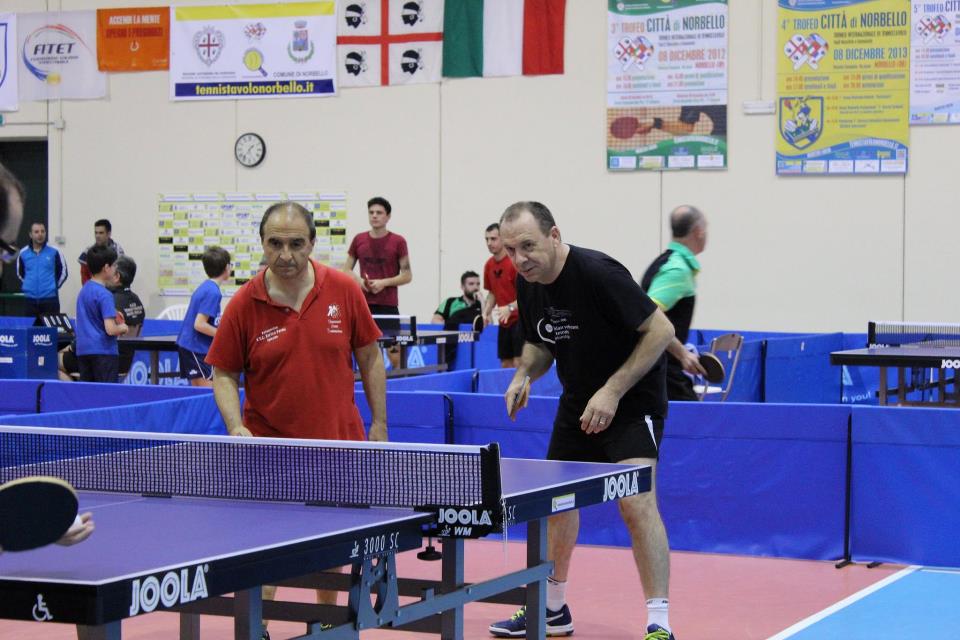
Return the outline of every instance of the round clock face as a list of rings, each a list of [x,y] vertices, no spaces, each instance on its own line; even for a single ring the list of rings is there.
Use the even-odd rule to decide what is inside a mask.
[[[266,147],[262,138],[257,133],[245,133],[238,138],[235,144],[235,157],[240,164],[246,167],[254,167],[260,164],[264,160],[266,152]]]

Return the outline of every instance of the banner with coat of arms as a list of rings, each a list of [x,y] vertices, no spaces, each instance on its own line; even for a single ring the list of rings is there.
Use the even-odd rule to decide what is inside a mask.
[[[777,174],[789,175],[906,174],[909,130],[911,0],[778,0],[777,85],[778,109]]]
[[[19,109],[18,86],[18,66],[16,60],[17,30],[16,14],[0,14],[0,111],[15,111]]]
[[[171,7],[170,92],[171,100],[194,100],[316,97],[336,95],[336,2],[330,1],[274,4],[218,6]]]
[[[95,99],[105,97],[107,93],[107,75],[98,70],[96,47],[97,30],[96,15],[95,11],[67,11],[61,12],[18,14],[18,25],[19,91],[21,100],[36,101],[55,99]]]

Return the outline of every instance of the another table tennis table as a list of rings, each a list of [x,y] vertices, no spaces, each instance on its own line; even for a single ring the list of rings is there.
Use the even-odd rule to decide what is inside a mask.
[[[834,352],[830,353],[830,365],[879,367],[880,376],[879,401],[881,405],[895,403],[901,405],[921,404],[929,406],[930,403],[908,402],[907,395],[912,389],[907,379],[906,368],[937,370],[937,380],[932,383],[924,383],[925,388],[934,388],[938,391],[936,404],[942,406],[960,407],[960,382],[957,377],[957,373],[960,368],[960,347],[941,347],[903,345],[899,346],[879,346]],[[892,367],[897,368],[897,386],[892,390],[887,388],[887,370]],[[953,390],[952,394],[947,390],[952,384]],[[947,374],[953,370],[952,377]]]
[[[180,639],[199,639],[199,614],[233,615],[236,639],[260,640],[262,617],[305,622],[305,634],[297,638],[356,639],[365,628],[384,627],[438,632],[443,640],[460,640],[463,636],[463,605],[479,600],[527,604],[528,638],[545,639],[544,611],[546,580],[553,566],[546,559],[546,518],[552,514],[649,491],[651,468],[644,466],[507,459],[499,460],[504,522],[527,525],[527,567],[474,585],[464,583],[464,538],[484,512],[472,509],[421,511],[404,508],[350,508],[277,502],[187,497],[153,497],[124,493],[80,492],[81,511],[92,510],[97,528],[89,540],[71,548],[54,547],[0,556],[0,617],[41,622],[80,624],[84,640],[119,640],[122,619],[155,611],[180,611]],[[300,603],[262,602],[261,585],[281,583],[315,587],[338,579],[349,585],[349,605],[337,609]],[[421,548],[426,529],[443,536],[441,581],[406,581],[397,576],[395,554]],[[353,572],[340,576],[317,576],[316,572],[350,564]],[[416,601],[401,606],[399,595],[416,595]],[[30,428],[0,427],[21,432],[37,432]],[[419,445],[388,445],[415,450]],[[321,622],[336,625],[322,631]],[[230,440],[213,436],[205,440]]]

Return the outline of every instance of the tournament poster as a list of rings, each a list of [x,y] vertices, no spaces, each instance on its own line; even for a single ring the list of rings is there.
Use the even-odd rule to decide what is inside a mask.
[[[788,175],[905,174],[908,167],[911,0],[778,0],[776,65],[777,71],[777,174]]]
[[[960,0],[912,0],[910,123],[915,125],[960,123]]]
[[[728,11],[726,0],[608,0],[606,158],[608,170],[724,169],[727,165]]]

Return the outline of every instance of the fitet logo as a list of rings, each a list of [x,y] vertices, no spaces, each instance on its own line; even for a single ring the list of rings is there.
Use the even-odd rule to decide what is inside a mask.
[[[161,578],[154,576],[148,577],[142,581],[138,578],[133,581],[129,615],[133,616],[154,611],[160,603],[167,609],[179,604],[184,604],[208,597],[208,591],[205,576],[209,569],[209,564],[195,567],[182,569],[165,573]],[[191,571],[194,575],[190,580]]]

